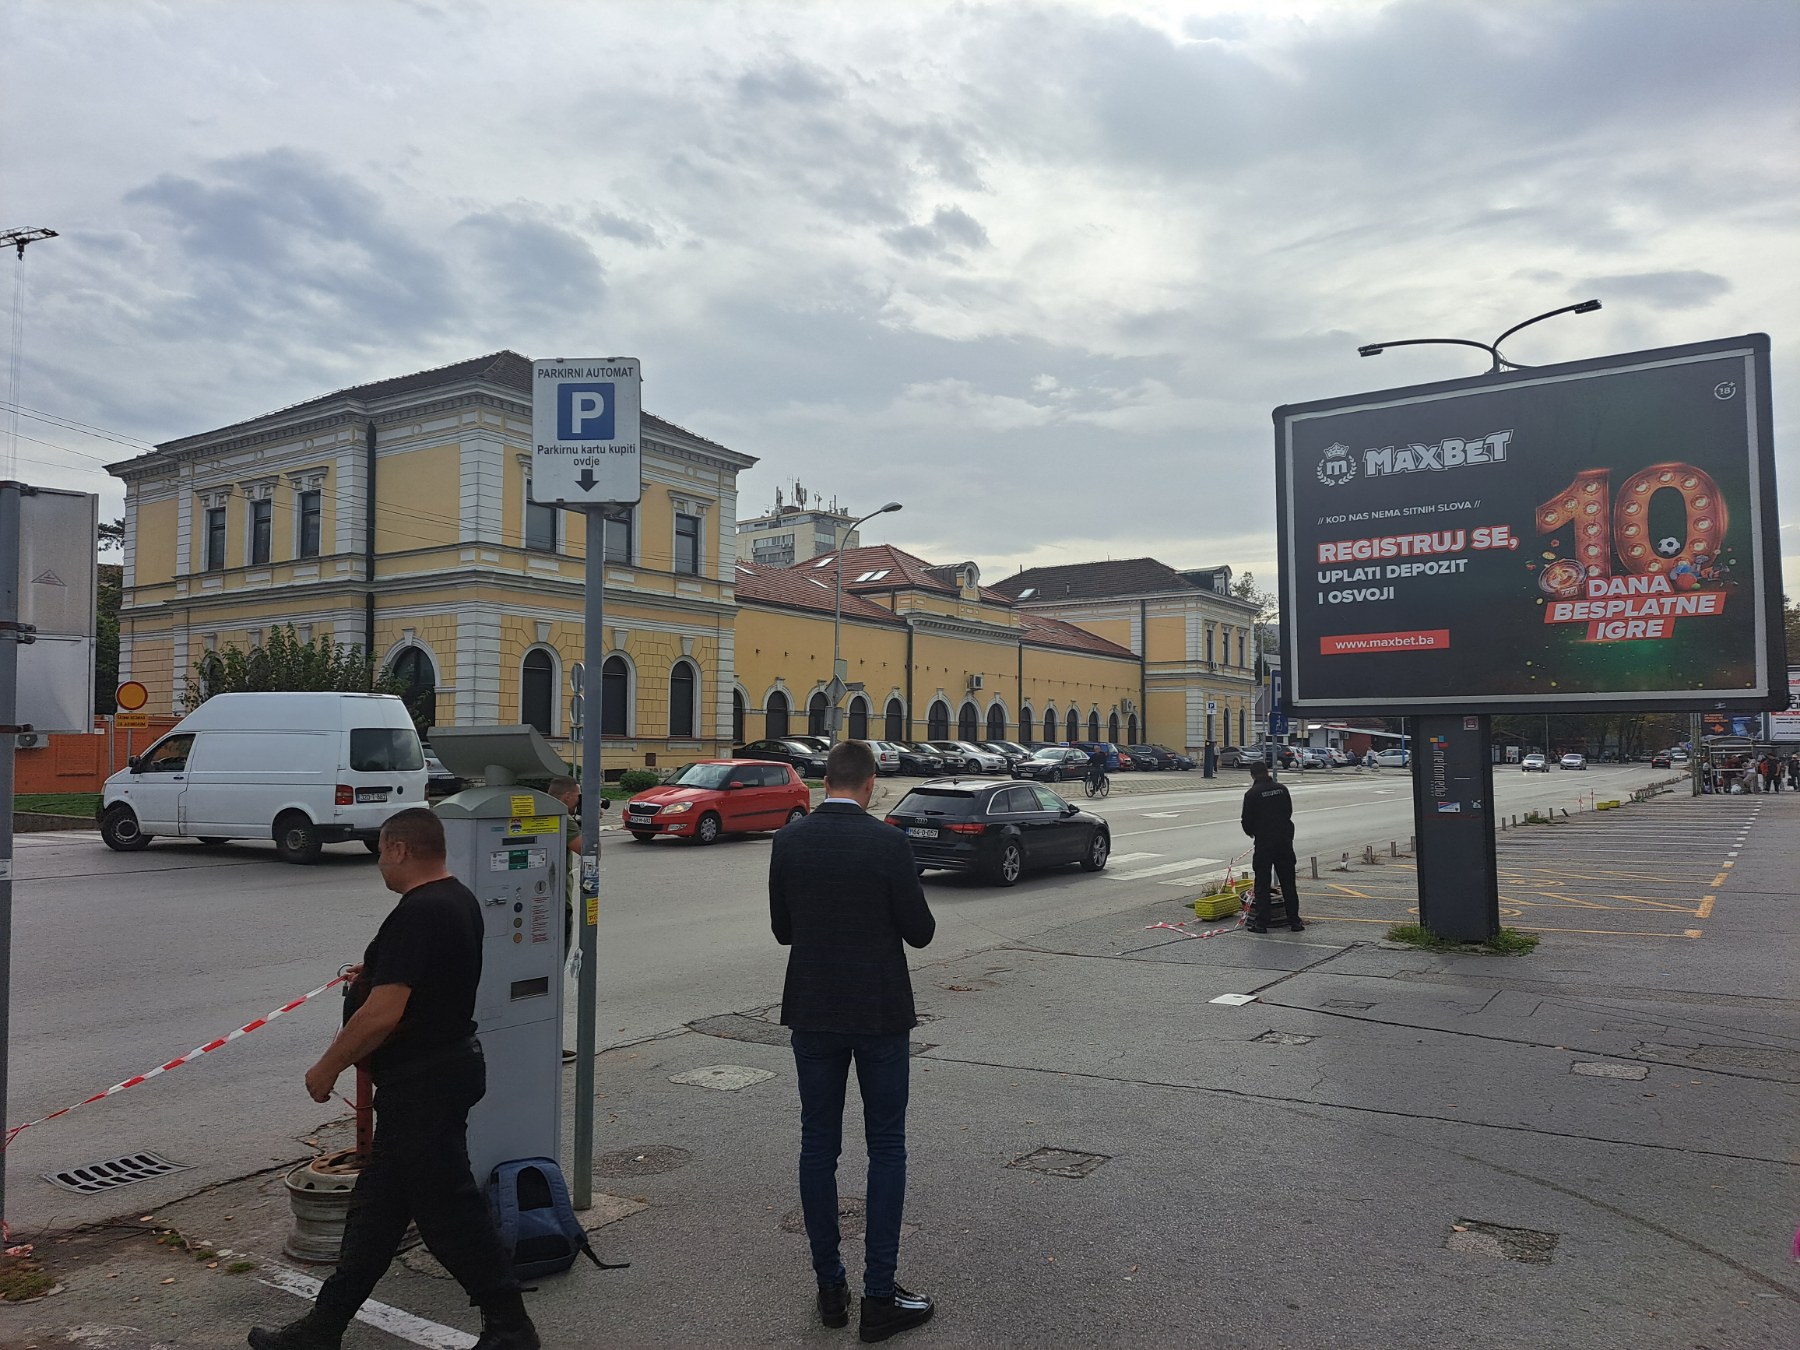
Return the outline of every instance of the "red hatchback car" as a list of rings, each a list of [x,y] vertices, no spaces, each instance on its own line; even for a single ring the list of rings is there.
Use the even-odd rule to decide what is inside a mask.
[[[623,823],[636,842],[648,842],[660,835],[684,837],[701,844],[712,844],[723,834],[777,830],[809,812],[810,790],[789,765],[764,761],[716,760],[686,764],[664,785],[641,792],[626,802]]]

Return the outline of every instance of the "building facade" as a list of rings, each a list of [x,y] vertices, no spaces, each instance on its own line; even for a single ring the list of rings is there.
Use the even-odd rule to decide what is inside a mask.
[[[835,500],[827,505],[796,481],[787,491],[777,488],[774,508],[766,514],[736,521],[739,557],[758,565],[781,567],[807,561],[843,549],[855,548],[861,543],[857,532],[848,528],[855,523],[850,513],[838,509]]]
[[[1231,573],[1228,567],[1179,571],[1147,558],[1029,569],[999,581],[995,587],[1025,613],[1053,617],[1102,638],[1141,657],[1144,681],[1139,718],[1126,724],[1127,743],[1163,744],[1197,754],[1210,742],[1221,748],[1256,739],[1255,605],[1230,595]]]

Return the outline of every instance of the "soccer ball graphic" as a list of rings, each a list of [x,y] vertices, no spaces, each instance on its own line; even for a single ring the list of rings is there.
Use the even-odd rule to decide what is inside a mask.
[[[1655,545],[1656,552],[1663,557],[1674,557],[1682,551],[1682,541],[1672,536],[1659,539]]]

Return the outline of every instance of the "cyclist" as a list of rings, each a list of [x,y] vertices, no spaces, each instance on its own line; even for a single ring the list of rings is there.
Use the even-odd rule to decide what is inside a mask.
[[[1087,768],[1086,787],[1089,795],[1097,795],[1105,785],[1108,754],[1105,745],[1096,745],[1091,752]]]

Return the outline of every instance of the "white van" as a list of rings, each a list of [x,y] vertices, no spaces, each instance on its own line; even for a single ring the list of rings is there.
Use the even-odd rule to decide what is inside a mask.
[[[312,863],[324,843],[359,840],[376,853],[381,824],[398,810],[426,804],[427,775],[418,734],[402,701],[393,695],[264,692],[220,694],[208,700],[103,785],[99,824],[104,842],[116,851],[139,851],[156,835],[195,838],[210,846],[237,838],[273,839],[279,856],[290,862]]]

